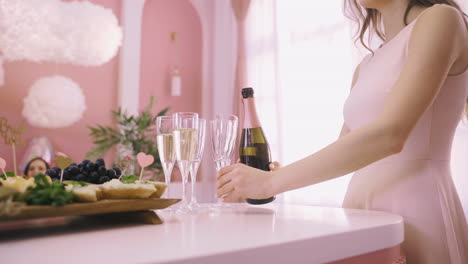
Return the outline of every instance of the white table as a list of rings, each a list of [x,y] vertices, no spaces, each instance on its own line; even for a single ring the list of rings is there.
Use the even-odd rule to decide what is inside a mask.
[[[201,263],[205,264],[250,263],[322,263],[334,261],[383,249],[397,246],[403,242],[403,219],[399,216],[381,212],[306,206],[282,205],[251,206],[244,204],[237,204],[231,209],[215,212],[207,210],[193,215],[176,215],[168,213],[158,212],[165,223],[158,225],[139,225],[79,230],[53,231],[49,235],[46,228],[38,235],[21,234],[18,238],[0,238],[0,263],[113,263]]]

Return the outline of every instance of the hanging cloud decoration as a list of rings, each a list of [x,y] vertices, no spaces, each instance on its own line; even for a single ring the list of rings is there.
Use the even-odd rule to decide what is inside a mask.
[[[8,61],[27,60],[38,62],[49,61],[61,63],[67,63],[84,66],[98,66],[107,62],[115,56],[122,41],[122,31],[112,10],[86,1],[63,2],[59,0],[0,0],[0,51]]]
[[[56,76],[40,78],[33,84],[26,98],[24,98],[24,106],[22,114],[32,126],[44,128],[59,128],[68,126],[81,119],[86,108],[84,95],[79,85],[69,78],[57,75]]]

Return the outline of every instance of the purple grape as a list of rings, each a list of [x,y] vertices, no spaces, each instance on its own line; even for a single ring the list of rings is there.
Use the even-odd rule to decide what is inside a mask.
[[[107,172],[106,168],[104,166],[100,166],[97,171],[100,176],[105,176]]]
[[[75,180],[78,181],[85,181],[86,179],[86,178],[83,174],[79,174],[75,176]]]
[[[57,177],[57,173],[54,171],[56,170],[50,169],[46,172],[46,175],[50,176],[51,178],[55,178]]]
[[[63,174],[63,180],[72,180],[72,176],[65,170]]]
[[[109,178],[108,176],[101,176],[99,179],[99,183],[104,183],[111,180]]]
[[[107,176],[111,179],[116,178],[116,176],[117,176],[115,171],[113,169],[111,170],[107,170]]]
[[[99,174],[96,172],[91,172],[88,178],[88,182],[90,182],[97,183],[99,180]]]
[[[76,166],[70,166],[68,169],[70,174],[74,176],[80,173],[80,169]]]
[[[105,167],[105,163],[104,159],[100,158],[101,159],[97,159],[95,163],[99,165],[97,166],[101,166]]]
[[[120,176],[122,173],[121,169],[116,167],[113,168],[116,173],[117,176]]]
[[[95,164],[91,162],[89,162],[86,166],[86,170],[89,172],[91,172],[96,170]]]

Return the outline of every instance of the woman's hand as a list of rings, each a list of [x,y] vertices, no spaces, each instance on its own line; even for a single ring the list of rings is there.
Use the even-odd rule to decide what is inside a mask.
[[[218,191],[217,193],[218,197],[223,197],[224,202],[241,202],[247,198],[256,199],[266,199],[274,196],[273,179],[276,174],[276,171],[281,167],[277,161],[270,164],[271,172],[259,170],[240,163],[235,164],[221,169],[217,177],[217,187]]]
[[[281,166],[279,162],[275,161],[273,163],[272,161],[269,165],[269,169],[272,171],[275,171],[279,169],[280,169]],[[240,159],[239,160],[238,158],[237,163],[240,163]]]
[[[275,161],[271,163],[270,162],[269,167],[271,171],[275,171],[281,168],[281,166],[279,162]]]

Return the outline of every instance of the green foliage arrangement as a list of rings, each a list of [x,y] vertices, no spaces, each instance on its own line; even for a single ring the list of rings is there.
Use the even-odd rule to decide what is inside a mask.
[[[116,111],[112,111],[112,115],[119,127],[115,128],[110,126],[106,126],[98,125],[89,127],[90,131],[90,137],[92,138],[95,145],[86,155],[88,159],[95,160],[96,158],[100,158],[113,147],[119,144],[130,146],[135,157],[140,152],[153,155],[156,161],[148,168],[158,169],[160,172],[162,169],[161,162],[159,158],[156,142],[156,133],[154,127],[157,116],[164,116],[170,109],[166,107],[155,116],[150,112],[154,105],[154,97],[151,95],[149,105],[137,116],[129,115],[120,108]]]

